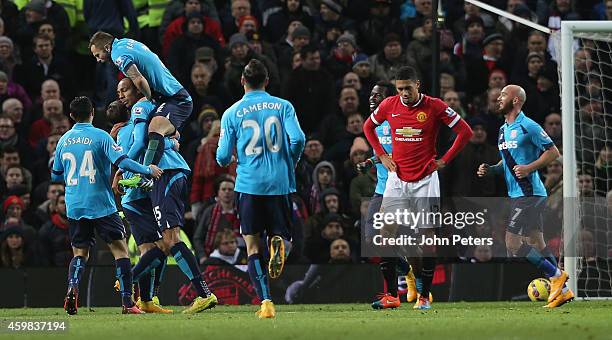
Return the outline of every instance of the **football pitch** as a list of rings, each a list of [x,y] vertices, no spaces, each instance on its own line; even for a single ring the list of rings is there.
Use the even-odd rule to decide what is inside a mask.
[[[144,315],[120,315],[120,308],[97,308],[92,311],[80,307],[78,316],[68,317],[61,308],[19,309],[0,309],[0,322],[4,329],[0,333],[0,339],[34,339],[41,338],[82,339],[163,339],[177,340],[200,339],[401,339],[612,339],[612,301],[577,301],[554,310],[541,309],[541,303],[522,302],[466,303],[435,303],[432,311],[412,311],[412,304],[404,304],[397,310],[374,311],[366,304],[300,305],[277,305],[277,319],[258,320],[254,312],[258,306],[220,306],[196,315],[183,315],[179,313],[182,307],[171,308],[177,312],[171,315],[148,314]],[[31,321],[36,320],[64,320],[69,323],[66,331],[53,334],[46,332],[9,333],[6,329],[8,321]]]

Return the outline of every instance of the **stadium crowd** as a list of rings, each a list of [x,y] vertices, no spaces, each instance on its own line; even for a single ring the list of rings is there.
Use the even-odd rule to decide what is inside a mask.
[[[214,162],[222,113],[243,95],[240,77],[244,66],[254,57],[264,62],[270,72],[269,93],[292,101],[307,139],[304,154],[297,166],[297,191],[293,196],[294,244],[289,263],[347,263],[368,261],[359,257],[361,225],[367,205],[363,199],[373,196],[377,173],[358,174],[354,165],[373,155],[361,128],[369,113],[369,92],[378,81],[390,81],[397,67],[411,65],[421,74],[421,92],[430,93],[432,68],[432,0],[103,0],[0,0],[0,167],[1,213],[0,263],[2,267],[43,266],[67,266],[72,256],[68,235],[63,184],[50,182],[49,168],[59,137],[72,127],[66,107],[75,95],[88,94],[96,103],[96,125],[111,130],[103,112],[115,96],[119,73],[112,63],[96,64],[87,47],[88,38],[98,30],[141,41],[155,51],[195,100],[193,113],[181,136],[181,151],[192,170],[186,231],[200,263],[244,263],[245,257],[234,201],[235,165],[223,169]],[[446,15],[440,31],[440,98],[470,123],[475,135],[457,158],[441,171],[443,197],[504,197],[507,191],[502,177],[476,178],[479,163],[495,164],[500,158],[495,139],[504,120],[494,111],[501,87],[514,82],[527,90],[526,114],[538,122],[561,149],[561,121],[556,48],[549,36],[507,19],[497,17],[463,1],[441,1]],[[575,49],[581,144],[579,183],[581,197],[606,196],[612,209],[611,173],[612,150],[608,142],[610,116],[605,103],[605,75],[612,63],[609,55],[595,55],[596,46],[585,46]],[[612,1],[590,0],[486,0],[497,7],[556,30],[562,20],[581,19],[612,20]],[[505,255],[503,218],[499,226],[485,225],[474,233],[495,238],[494,246],[472,246],[456,256],[467,261],[486,262]],[[547,223],[560,225],[562,214],[562,158],[542,172],[550,196]],[[612,237],[594,223],[583,237],[590,240],[594,257],[612,251],[594,246],[593,238]],[[547,243],[559,251],[560,227],[547,232]],[[441,150],[451,144],[451,130],[442,132]]]

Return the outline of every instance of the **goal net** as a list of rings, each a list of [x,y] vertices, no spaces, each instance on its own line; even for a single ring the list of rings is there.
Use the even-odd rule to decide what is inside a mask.
[[[612,297],[612,107],[612,21],[568,21],[562,23],[562,30],[551,34],[558,53],[562,107],[564,219],[563,218],[564,264],[566,269],[574,279],[572,286],[577,289],[578,296],[586,298],[603,297]]]

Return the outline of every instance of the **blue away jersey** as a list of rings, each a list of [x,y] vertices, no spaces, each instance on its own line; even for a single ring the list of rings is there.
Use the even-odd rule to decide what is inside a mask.
[[[518,179],[512,169],[516,165],[526,165],[531,163],[539,158],[542,152],[554,146],[553,142],[540,125],[528,117],[521,111],[512,124],[505,123],[500,129],[498,140],[498,148],[501,153],[505,178],[508,190],[508,194],[511,198],[530,196],[547,196],[547,192],[537,171],[530,173],[528,177]]]
[[[132,106],[130,120],[134,124],[133,133],[133,143],[126,155],[130,158],[137,161],[142,161],[148,144],[148,123],[152,117],[152,114],[156,108],[154,104],[147,100],[141,100]],[[169,170],[173,169],[180,170],[187,174],[190,172],[190,168],[182,156],[174,148],[174,144],[169,138],[165,138],[165,150],[159,162],[158,167],[164,170]]]
[[[296,191],[295,174],[295,167],[303,151],[305,141],[305,137],[300,127],[292,104],[283,99],[272,96],[264,91],[250,91],[243,98],[226,110],[222,117],[220,137],[216,157],[218,164],[225,166],[229,164],[235,147],[237,151],[237,177],[235,187],[236,192],[258,195],[285,195]]]
[[[88,123],[76,123],[73,128],[62,136],[58,142],[52,169],[53,175],[62,177],[66,186],[65,196],[66,194],[67,217],[77,220],[83,218],[92,219],[107,216],[117,211],[111,187],[110,177],[112,164],[118,165],[125,156],[121,147],[115,143],[110,135]]]
[[[388,121],[385,121],[375,129],[378,138],[385,151],[390,154],[392,153],[392,143],[391,130]],[[376,164],[377,178],[377,185],[375,191],[375,193],[382,195],[384,193],[388,176],[388,171],[381,162]]]
[[[114,63],[123,73],[127,75],[127,70],[132,64],[136,65],[140,72],[148,82],[153,92],[167,97],[171,97],[180,91],[183,87],[167,68],[155,53],[152,52],[147,46],[140,42],[130,39],[115,39],[112,44],[111,53],[111,57]]]

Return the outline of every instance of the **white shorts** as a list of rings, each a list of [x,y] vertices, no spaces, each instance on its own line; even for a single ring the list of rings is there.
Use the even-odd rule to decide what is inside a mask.
[[[426,214],[429,213],[438,213],[440,210],[440,188],[438,174],[435,170],[434,172],[420,180],[415,182],[406,182],[398,178],[397,172],[389,172],[381,206],[381,212],[388,213],[405,212]],[[433,223],[432,218],[427,219],[428,215],[423,215],[422,218],[411,220],[414,221],[419,221],[417,226],[411,226],[411,228],[426,228],[439,227],[438,223]],[[401,226],[405,224],[398,221]]]

